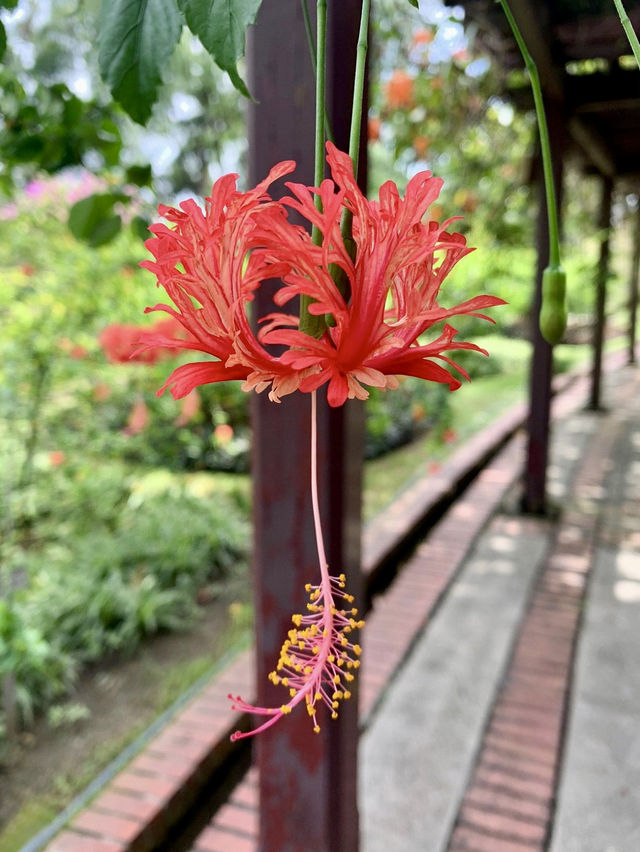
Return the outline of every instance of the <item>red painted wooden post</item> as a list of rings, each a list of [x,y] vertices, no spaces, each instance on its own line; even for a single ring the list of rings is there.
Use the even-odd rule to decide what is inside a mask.
[[[540,514],[546,512],[546,480],[550,431],[550,418],[552,363],[552,348],[543,338],[540,332],[538,319],[540,311],[542,294],[542,274],[549,261],[549,237],[542,168],[540,162],[537,176],[539,204],[537,227],[537,267],[532,314],[532,333],[533,351],[531,361],[529,394],[528,439],[522,506],[525,512]],[[562,189],[563,155],[565,143],[564,119],[560,105],[549,99],[546,105],[547,120],[553,157],[554,180],[559,209],[561,207]]]
[[[310,396],[296,394],[275,405],[262,396],[253,399],[254,436],[253,455],[255,548],[254,565],[258,690],[260,703],[280,705],[286,698],[281,687],[273,687],[266,678],[278,659],[280,647],[291,625],[291,615],[305,607],[304,583],[316,581],[318,568],[312,525],[309,485]],[[260,849],[264,852],[292,852],[312,849],[316,852],[356,852],[358,847],[357,778],[357,694],[342,704],[338,720],[320,717],[321,734],[315,735],[303,707],[261,735],[255,744],[260,776]],[[256,101],[249,113],[249,185],[255,185],[278,160],[293,158],[299,163],[293,179],[313,184],[314,84],[300,3],[265,0],[249,43],[249,83]],[[362,452],[362,409],[351,403],[339,410],[329,410],[323,398],[319,407],[319,458],[321,511],[332,572],[346,574],[348,590],[360,597],[360,507]],[[355,51],[360,2],[345,0],[331,5],[328,32],[328,100],[336,143],[345,150],[346,100],[350,100],[353,76],[349,63]],[[259,314],[273,309],[261,292],[256,302]]]
[[[634,217],[634,241],[633,256],[630,274],[629,285],[629,315],[628,338],[628,364],[636,364],[636,329],[638,302],[638,291],[640,280],[640,199]]]
[[[606,285],[609,265],[610,245],[610,228],[613,182],[610,177],[604,177],[602,183],[602,195],[598,223],[600,241],[600,251],[596,275],[596,290],[595,311],[593,333],[593,360],[589,409],[594,410],[600,409],[601,394],[602,355],[606,320],[605,306],[606,300]]]

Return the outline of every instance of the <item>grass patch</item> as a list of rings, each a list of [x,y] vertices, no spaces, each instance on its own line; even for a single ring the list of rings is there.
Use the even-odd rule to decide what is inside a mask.
[[[53,797],[45,797],[27,802],[11,820],[0,834],[0,849],[4,852],[17,852],[36,834],[56,817],[60,810],[60,806]]]
[[[531,346],[528,341],[491,335],[481,337],[480,343],[503,365],[500,374],[477,378],[450,396],[453,430],[446,443],[438,437],[428,434],[405,446],[366,463],[364,469],[363,520],[368,523],[400,493],[418,479],[429,475],[435,465],[441,464],[472,436],[487,426],[513,405],[526,399],[528,389]],[[590,361],[592,348],[588,345],[576,345],[560,344],[554,349],[556,372],[566,372]],[[613,338],[606,343],[607,352],[625,347],[625,338]]]

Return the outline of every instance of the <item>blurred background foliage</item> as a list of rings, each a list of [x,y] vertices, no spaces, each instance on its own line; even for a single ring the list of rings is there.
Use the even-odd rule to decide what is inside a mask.
[[[188,195],[203,196],[220,173],[238,171],[243,182],[246,148],[243,101],[194,36],[185,31],[166,70],[159,99],[145,128],[135,125],[115,103],[99,78],[95,46],[98,0],[24,0],[0,5],[9,37],[0,76],[0,267],[2,271],[0,365],[0,676],[13,678],[19,714],[24,722],[71,686],[82,666],[116,653],[131,652],[146,634],[184,628],[234,575],[245,576],[249,544],[250,427],[246,397],[236,384],[203,387],[180,403],[154,394],[176,361],[122,363],[111,359],[100,337],[109,326],[124,340],[127,327],[144,325],[142,310],[156,300],[151,276],[137,267],[146,254],[141,240],[159,200],[174,203]],[[453,224],[477,249],[446,282],[441,301],[450,305],[486,290],[510,303],[495,313],[502,339],[490,338],[491,359],[465,352],[460,360],[474,380],[460,402],[444,388],[408,379],[392,395],[374,391],[367,403],[366,457],[370,459],[369,490],[376,495],[366,514],[382,508],[409,475],[425,474],[457,444],[524,392],[528,351],[528,316],[535,262],[533,235],[537,204],[529,183],[535,139],[533,116],[515,112],[501,94],[504,82],[487,58],[475,53],[472,33],[463,34],[460,21],[443,10],[427,22],[401,0],[377,0],[375,11],[371,72],[369,131],[372,193],[389,177],[402,187],[413,173],[429,168],[446,180],[441,197],[430,213],[434,219],[463,216]],[[593,183],[570,171],[567,177],[565,235],[570,307],[575,328],[589,322],[598,236],[593,225],[597,196]],[[465,317],[458,328],[473,339],[494,331],[488,324]],[[614,314],[623,304],[622,288],[614,280],[610,305]],[[635,202],[621,198],[615,212],[620,222]],[[578,359],[559,350],[563,368]],[[417,451],[390,451],[414,441]]]

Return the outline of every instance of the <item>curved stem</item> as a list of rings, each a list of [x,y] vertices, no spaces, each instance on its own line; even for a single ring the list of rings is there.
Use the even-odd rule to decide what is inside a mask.
[[[639,68],[640,68],[640,43],[622,3],[621,0],[613,0],[623,28],[626,34]]]
[[[499,0],[521,53],[531,81],[540,139],[548,217],[549,239],[550,248],[549,253],[550,265],[555,267],[560,266],[560,251],[558,217],[556,196],[553,177],[551,149],[541,87],[537,67],[530,53],[509,7],[507,0]]]

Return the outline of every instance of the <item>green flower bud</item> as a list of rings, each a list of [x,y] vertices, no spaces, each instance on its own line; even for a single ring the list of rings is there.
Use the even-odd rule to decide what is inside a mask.
[[[553,346],[561,340],[565,330],[567,321],[567,313],[565,301],[566,281],[566,274],[562,266],[554,266],[545,268],[543,273],[542,288],[542,304],[539,319],[540,330],[544,339]]]

